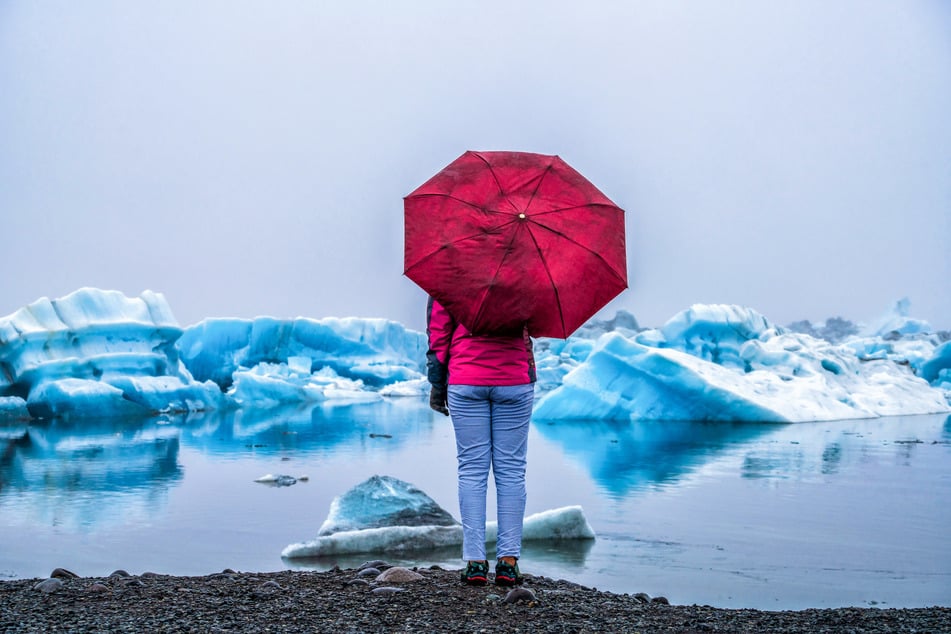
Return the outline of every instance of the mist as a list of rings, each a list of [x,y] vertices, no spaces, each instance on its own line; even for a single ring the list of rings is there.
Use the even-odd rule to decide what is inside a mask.
[[[163,293],[183,326],[208,317],[385,317],[422,329],[425,294],[402,275],[402,198],[466,150],[514,150],[559,155],[626,211],[630,287],[604,310],[630,309],[643,325],[657,325],[694,303],[734,303],[755,308],[776,323],[840,316],[859,321],[872,319],[901,297],[910,297],[912,315],[951,329],[951,5],[937,1],[749,2],[280,2],[8,2],[0,10],[0,316],[42,297],[60,297],[82,286]]]

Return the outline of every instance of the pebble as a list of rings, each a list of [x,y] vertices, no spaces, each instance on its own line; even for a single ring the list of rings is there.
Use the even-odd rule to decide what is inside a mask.
[[[146,584],[138,578],[133,578],[122,578],[118,581],[122,587],[145,587]]]
[[[369,586],[369,581],[361,578],[357,578],[349,581],[343,585],[348,586]]]
[[[358,570],[362,570],[368,568],[375,568],[381,570],[391,567],[386,561],[380,560],[373,560],[362,563],[358,568]]]
[[[365,568],[358,571],[357,576],[360,577],[367,577],[371,576],[375,577],[380,576],[381,572],[378,568],[370,567],[369,568]]]
[[[535,601],[536,599],[535,593],[526,588],[515,588],[508,592],[502,602],[508,604],[520,601]]]
[[[500,601],[501,597],[497,594],[491,593],[487,594],[483,602],[486,603],[492,603]]]
[[[403,567],[392,567],[379,574],[374,580],[381,582],[398,583],[418,581],[424,579],[423,575]]]
[[[92,584],[86,588],[86,592],[97,593],[103,593],[111,591],[109,587],[101,583],[96,582]]]
[[[287,588],[272,580],[265,582],[260,586],[260,590],[271,591],[278,590],[283,591],[287,590]]]
[[[59,578],[51,578],[39,582],[33,586],[33,590],[39,590],[45,593],[53,593],[63,588],[64,584]]]

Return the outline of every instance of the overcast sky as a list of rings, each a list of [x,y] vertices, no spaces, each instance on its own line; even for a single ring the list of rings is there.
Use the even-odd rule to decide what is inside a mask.
[[[80,287],[163,292],[182,326],[210,317],[382,316],[422,329],[425,295],[402,275],[402,198],[466,150],[516,150],[560,155],[626,211],[630,288],[606,309],[628,308],[643,325],[658,325],[695,302],[750,305],[777,323],[837,316],[869,322],[900,297],[910,297],[912,315],[951,329],[951,3],[941,0],[799,0],[784,2],[566,1],[176,2],[0,0],[0,316],[42,297],[60,297]]]

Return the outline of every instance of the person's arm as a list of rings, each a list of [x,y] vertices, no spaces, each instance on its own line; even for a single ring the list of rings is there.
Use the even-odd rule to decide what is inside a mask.
[[[430,397],[430,407],[435,410],[445,415],[449,414],[447,401],[448,385],[448,367],[452,335],[455,328],[455,322],[450,313],[430,296],[427,308],[427,332],[429,347],[427,354],[427,377],[432,386]]]

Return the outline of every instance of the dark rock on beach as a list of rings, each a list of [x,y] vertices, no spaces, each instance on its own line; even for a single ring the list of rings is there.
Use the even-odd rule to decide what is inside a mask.
[[[376,582],[347,584],[356,578],[356,570],[334,570],[327,572],[288,571],[269,573],[227,572],[229,576],[179,577],[153,574],[133,576],[134,585],[120,577],[55,579],[56,592],[34,588],[48,580],[0,580],[0,633],[29,632],[336,632],[340,633],[417,631],[438,632],[751,632],[818,633],[951,632],[951,607],[908,609],[851,608],[774,611],[669,605],[639,596],[598,591],[569,582],[527,575],[523,587],[513,590],[508,601],[499,599],[501,591],[493,586],[471,587],[459,584],[458,572],[439,569],[416,570],[423,578],[394,587]]]

